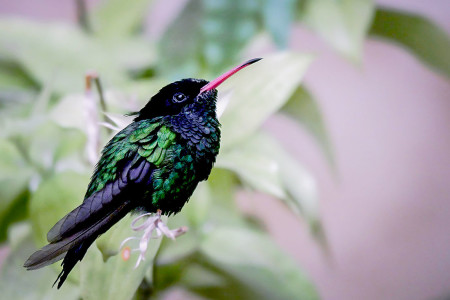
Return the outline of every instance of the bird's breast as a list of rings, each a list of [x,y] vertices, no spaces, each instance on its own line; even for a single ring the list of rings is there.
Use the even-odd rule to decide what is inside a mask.
[[[186,149],[193,158],[194,169],[199,179],[199,181],[207,179],[214,163],[220,147],[220,125],[218,121],[215,117],[211,117],[207,115],[201,115],[189,114],[187,115],[178,116],[172,120],[172,130],[177,133],[180,142],[186,146]]]

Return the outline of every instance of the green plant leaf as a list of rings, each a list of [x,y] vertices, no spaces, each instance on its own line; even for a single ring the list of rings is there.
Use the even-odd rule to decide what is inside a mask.
[[[231,171],[219,168],[214,168],[209,176],[208,181],[200,183],[194,194],[189,201],[183,208],[182,212],[169,218],[169,228],[177,228],[183,226],[188,226],[188,232],[184,235],[177,238],[175,242],[167,239],[163,240],[157,259],[158,266],[171,264],[190,256],[198,250],[201,235],[212,224],[234,224],[242,222],[235,203],[235,194],[238,182],[237,178]]]
[[[283,149],[279,143],[274,140],[270,135],[265,134],[261,134],[258,144],[263,145],[261,148],[268,156],[275,158],[279,166],[279,172],[282,183],[287,195],[284,199],[287,205],[296,213],[306,218],[310,225],[314,233],[317,230],[321,229],[320,225],[318,209],[318,199],[316,182],[311,174],[301,166],[299,162]]]
[[[220,292],[228,295],[228,299],[318,299],[318,295],[310,281],[292,259],[278,247],[267,235],[257,231],[243,227],[218,227],[211,231],[205,238],[201,247],[201,252],[208,263],[212,265],[212,270],[217,270],[224,275],[238,284],[238,288]],[[209,285],[202,289],[201,282],[193,280],[197,286],[194,290],[198,293],[211,296],[212,287],[221,281],[219,276],[213,281],[209,280]]]
[[[282,185],[277,162],[274,158],[266,155],[260,148],[265,146],[258,143],[259,139],[251,136],[247,141],[243,142],[229,151],[224,152],[223,154],[219,155],[215,167],[230,170],[236,173],[245,184],[248,185],[256,190],[266,193],[278,198],[285,198],[286,195]]]
[[[18,171],[22,170],[27,169],[27,162],[21,154],[18,149],[14,144],[14,143],[8,140],[4,139],[0,139],[0,153],[2,154],[0,157],[0,181],[5,180],[11,178],[11,174],[13,174]],[[32,171],[27,170],[28,175]]]
[[[314,233],[320,227],[317,204],[318,200],[316,183],[312,175],[308,172],[294,159],[269,135],[262,132],[256,132],[244,142],[237,146],[232,150],[220,155],[217,162],[217,166],[229,169],[233,171],[246,183],[256,190],[264,192],[283,200],[293,212],[306,218],[310,225]]]
[[[236,59],[241,50],[248,42],[258,30],[258,18],[259,2],[256,0],[245,0],[247,1],[235,0],[220,1],[214,0],[203,0],[204,14],[201,26],[203,38],[203,42],[202,57],[206,64],[206,68],[209,72],[218,73],[236,63]]]
[[[5,61],[0,59],[0,89],[4,91],[5,90],[17,90],[36,89],[37,85],[36,84],[20,66],[13,62],[5,60]]]
[[[155,265],[159,267],[162,266],[171,265],[189,257],[198,250],[199,244],[199,235],[198,228],[191,227],[189,226],[186,218],[183,213],[179,213],[178,215],[174,216],[169,219],[169,228],[177,228],[183,226],[188,226],[188,232],[185,234],[179,237],[174,241],[167,239],[162,240],[160,249],[157,256]],[[158,282],[158,284],[166,284],[163,282]]]
[[[48,300],[57,299],[63,299],[74,300],[79,299],[79,288],[67,281],[61,289],[52,288],[52,285],[57,275],[51,268],[44,268],[32,271],[28,271],[22,267],[25,261],[31,253],[36,250],[31,238],[31,230],[30,226],[25,226],[25,232],[21,232],[22,238],[19,240],[15,237],[8,236],[11,244],[11,239],[16,239],[13,245],[10,253],[5,259],[1,272],[0,288],[3,299],[18,299],[37,300],[44,299]],[[10,230],[11,234],[17,234],[17,230]]]
[[[82,203],[87,185],[89,181],[89,174],[79,174],[72,172],[65,172],[57,174],[42,182],[32,196],[29,209],[31,219],[33,226],[33,234],[40,247],[47,243],[46,237],[47,233],[53,226],[59,220],[72,210]]]
[[[313,59],[310,55],[285,52],[266,57],[261,61],[243,70],[223,83],[219,89],[223,91],[232,90],[228,105],[220,120],[222,125],[222,139],[221,146],[223,151],[228,148],[242,142],[254,133],[267,119],[271,115],[278,110],[286,103],[300,83],[307,68]]]
[[[173,286],[180,287],[193,294],[210,299],[224,300],[229,299],[318,299],[317,294],[308,278],[304,274],[301,269],[296,266],[295,262],[278,247],[273,242],[267,234],[253,229],[245,221],[232,224],[222,225],[215,224],[202,234],[202,238],[198,244],[198,252],[193,252],[189,255],[168,264],[157,264],[155,271],[157,280],[154,287],[154,292],[159,293]]]
[[[86,139],[84,134],[80,130],[69,128],[62,128],[51,122],[46,122],[34,128],[32,135],[28,139],[29,145],[26,146],[29,153],[29,158],[38,169],[41,170],[42,175],[47,176],[53,172],[70,169],[80,171],[88,170],[81,160],[83,156],[85,143]]]
[[[129,79],[126,70],[151,63],[154,57],[151,44],[139,38],[127,39],[119,42],[111,40],[101,40],[85,34],[81,29],[63,23],[47,24],[15,19],[2,19],[0,23],[0,28],[5,29],[0,32],[0,44],[6,46],[0,48],[0,55],[3,59],[19,65],[28,75],[31,79],[43,86],[50,81],[52,90],[58,93],[77,92],[84,89],[84,76],[89,70],[94,70],[101,74],[103,80],[113,85],[120,85],[126,83]]]
[[[200,68],[199,64],[201,49],[201,22],[203,14],[202,9],[202,4],[201,0],[191,0],[186,5],[180,14],[176,19],[166,30],[159,43],[159,52],[164,55],[160,55],[160,67],[163,72],[173,74],[172,78],[184,78],[186,74],[197,74]]]
[[[228,276],[219,270],[212,264],[201,258],[201,256],[197,252],[196,255],[189,258],[189,261],[186,260],[162,269],[160,273],[168,273],[173,276],[168,279],[169,283],[172,279],[172,284],[179,286],[188,292],[202,298],[219,300],[222,299],[258,299],[252,291],[251,288],[241,284],[231,276]],[[250,289],[250,292],[246,291]]]
[[[28,201],[29,196],[28,189],[28,183],[33,172],[18,150],[10,141],[0,139],[0,216],[0,242],[3,242],[6,238],[8,226],[13,223],[26,217],[28,212],[24,208]]]
[[[153,268],[153,261],[161,243],[161,239],[151,239],[146,254],[146,260],[142,262],[140,266],[135,269],[135,263],[137,256],[133,251],[130,259],[126,261],[122,259],[121,255],[117,255],[121,242],[126,238],[135,234],[131,229],[131,223],[133,219],[131,216],[127,216],[96,241],[98,247],[93,246],[89,249],[81,263],[81,277],[80,281],[82,298],[86,300],[93,299],[131,299],[144,278],[149,269]],[[162,219],[166,222],[167,218]]]
[[[14,179],[2,181],[0,183],[0,198],[0,243],[4,242],[7,236],[7,232],[10,225],[14,223],[25,219],[28,217],[28,213],[26,209],[23,208],[27,206],[30,196],[30,194],[26,184],[27,183],[21,182],[22,178]]]
[[[12,85],[4,89],[0,88],[0,117],[2,120],[1,125],[3,125],[10,120],[6,120],[6,118],[13,118],[19,115],[23,115],[23,113],[27,112],[29,108],[28,104],[34,100],[36,96],[36,91],[28,89],[27,90],[15,89]],[[6,135],[3,128],[0,136],[8,136]],[[15,76],[10,74],[9,74],[6,76]],[[5,84],[9,84],[6,81]],[[2,76],[0,73],[0,77]]]
[[[447,50],[450,49],[450,39],[447,33],[429,20],[422,16],[405,12],[397,11],[386,8],[377,8],[375,17],[370,30],[370,35],[391,41],[403,47],[412,53],[426,64],[450,78],[450,52]]]
[[[365,37],[370,26],[374,11],[374,5],[372,0],[344,0],[340,1],[332,0],[307,0],[302,3],[299,12],[299,19],[316,32],[335,49],[350,59],[359,62],[361,59],[362,48]]]
[[[71,128],[77,128],[84,132],[88,131],[87,130],[87,123],[86,110],[86,97],[80,94],[69,94],[60,99],[57,104],[52,107],[49,113],[49,118],[62,127]]]
[[[135,0],[131,1],[113,0],[103,1],[97,10],[93,13],[93,19],[96,24],[96,32],[100,37],[117,38],[121,38],[132,35],[132,34],[137,32],[141,27],[147,15],[148,8],[153,1],[151,0]]]
[[[82,203],[83,198],[86,187],[89,180],[89,174],[82,175],[72,172],[62,172],[42,182],[31,198],[29,208],[29,213],[33,228],[33,236],[39,247],[44,246],[47,242],[46,237],[47,233],[56,223],[60,219],[72,210]],[[79,267],[75,266],[74,270],[68,275],[68,280],[74,282],[78,282],[79,274]],[[56,263],[51,267],[59,272],[62,269]]]
[[[161,65],[162,70],[174,79],[183,78],[202,73],[215,74],[235,63],[240,50],[246,45],[248,41],[256,32],[258,28],[258,1],[252,0],[243,1],[237,0],[222,1],[210,0],[190,0],[176,19],[167,29],[160,41]]]
[[[188,205],[184,208],[183,213],[187,216],[190,226],[201,227],[207,219],[213,195],[209,185],[205,182],[200,182],[194,192],[190,200]]]
[[[236,213],[238,210],[235,204],[235,198],[236,190],[238,186],[238,180],[234,173],[228,170],[223,169],[214,167],[208,179],[207,183],[211,192],[213,196],[215,206],[220,206],[224,211],[225,209],[228,213],[232,212]]]
[[[281,108],[281,113],[300,123],[312,134],[319,144],[331,165],[334,166],[333,152],[331,142],[318,104],[308,90],[304,86],[299,86],[285,105]]]
[[[265,26],[272,36],[276,44],[281,48],[286,48],[290,34],[290,29],[294,17],[293,12],[294,12],[295,0],[265,0],[263,7],[263,17]]]

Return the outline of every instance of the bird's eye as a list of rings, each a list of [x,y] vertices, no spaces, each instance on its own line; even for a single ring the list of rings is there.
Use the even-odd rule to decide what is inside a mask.
[[[182,93],[176,93],[175,95],[174,93],[173,100],[173,101],[177,103],[185,101],[187,99],[186,95],[185,95]]]

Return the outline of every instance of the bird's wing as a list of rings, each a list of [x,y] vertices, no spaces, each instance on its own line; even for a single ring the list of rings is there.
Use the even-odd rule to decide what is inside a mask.
[[[170,161],[163,159],[175,139],[175,135],[166,127],[160,123],[156,125],[150,121],[144,120],[132,124],[114,137],[105,148],[88,189],[87,195],[82,204],[57,222],[47,235],[49,244],[36,252],[26,261],[24,266],[28,269],[35,269],[43,267],[64,258],[64,266],[60,281],[59,287],[77,261],[81,260],[91,243],[101,234],[105,232],[131,210],[136,206],[133,196],[141,197],[144,190],[151,189],[153,171],[162,167]],[[105,172],[110,180],[102,181]],[[121,159],[111,160],[117,156]],[[67,253],[73,255],[67,258]]]
[[[162,165],[167,150],[175,138],[175,134],[159,123],[146,123],[142,121],[131,130],[125,130],[124,134],[118,133],[105,148],[89,186],[87,196],[81,205],[69,213],[54,225],[47,235],[47,240],[51,243],[64,239],[98,222],[98,220],[111,214],[122,202],[137,200],[133,197],[139,198],[145,190],[151,189],[152,172]]]

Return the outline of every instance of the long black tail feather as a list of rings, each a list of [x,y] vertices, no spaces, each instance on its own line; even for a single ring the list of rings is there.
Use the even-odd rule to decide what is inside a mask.
[[[74,267],[78,261],[81,261],[86,253],[91,244],[95,241],[95,238],[90,238],[80,243],[77,247],[73,247],[69,249],[69,250],[65,256],[63,261],[60,266],[64,267],[53,284],[52,287],[58,282],[57,288],[59,289],[65,281],[68,275]]]
[[[31,255],[24,265],[28,270],[32,270],[44,267],[64,258],[62,265],[63,269],[56,280],[54,284],[59,281],[57,288],[59,289],[62,285],[71,271],[78,261],[81,261],[91,244],[95,241],[97,237],[105,232],[115,224],[131,210],[130,203],[128,202],[124,202],[118,207],[111,211],[105,212],[104,216],[99,218],[97,222],[70,236],[59,241],[50,243]]]

